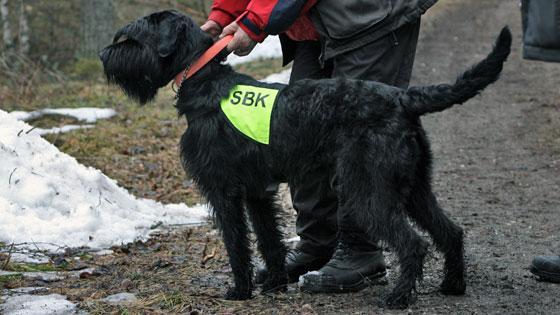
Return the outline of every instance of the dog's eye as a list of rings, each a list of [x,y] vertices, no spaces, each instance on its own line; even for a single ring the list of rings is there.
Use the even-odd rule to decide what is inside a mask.
[[[115,42],[115,44],[123,42],[129,39],[128,36],[124,35],[122,35],[122,36],[118,38]]]

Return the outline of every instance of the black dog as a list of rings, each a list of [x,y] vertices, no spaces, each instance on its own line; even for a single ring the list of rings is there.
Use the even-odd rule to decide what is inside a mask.
[[[387,242],[397,253],[401,269],[400,279],[386,301],[390,307],[405,307],[410,303],[416,279],[422,276],[423,262],[428,245],[407,222],[407,216],[431,234],[436,247],[445,254],[445,274],[440,290],[446,294],[463,294],[465,290],[463,251],[463,231],[446,216],[438,205],[431,188],[431,153],[428,141],[419,119],[421,115],[441,111],[472,98],[497,79],[510,52],[511,36],[509,29],[504,28],[489,56],[459,77],[455,83],[411,88],[405,90],[374,82],[342,79],[304,80],[287,86],[265,84],[233,71],[229,66],[212,61],[180,87],[176,106],[180,114],[186,116],[189,125],[181,140],[181,156],[183,163],[212,207],[227,250],[236,285],[227,294],[228,299],[246,299],[251,297],[253,287],[251,259],[248,236],[247,215],[252,222],[258,241],[258,247],[270,273],[263,286],[264,291],[285,290],[287,281],[284,259],[286,251],[277,222],[279,209],[274,200],[274,193],[266,190],[269,184],[281,181],[298,185],[312,171],[323,170],[333,175],[333,185],[339,199],[339,211],[352,214],[359,229]],[[163,11],[144,17],[119,30],[112,45],[102,51],[101,57],[108,80],[119,85],[131,97],[143,103],[151,100],[160,88],[166,85],[212,44],[212,40],[188,17],[173,11]],[[271,120],[270,145],[260,144],[242,135],[228,123],[220,108],[220,101],[228,96],[233,87],[240,84],[280,89]]]

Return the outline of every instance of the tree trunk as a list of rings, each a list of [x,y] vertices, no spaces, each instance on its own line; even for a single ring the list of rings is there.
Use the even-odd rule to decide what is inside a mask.
[[[9,22],[8,17],[9,17],[9,13],[8,0],[0,0],[0,15],[2,24],[3,34],[3,42],[5,47],[9,48],[13,47],[13,40]]]
[[[26,11],[26,7],[25,0],[20,0],[20,6],[19,29],[19,51],[21,55],[27,56],[29,52],[30,48],[29,39],[29,28]]]
[[[112,36],[115,32],[114,26],[115,14],[115,8],[113,0],[81,0],[81,15],[82,19],[81,30],[81,41],[78,53],[78,58],[92,58],[97,59],[100,50],[111,43]]]

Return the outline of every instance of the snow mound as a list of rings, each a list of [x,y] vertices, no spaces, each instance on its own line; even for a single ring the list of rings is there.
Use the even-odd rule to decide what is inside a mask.
[[[3,314],[10,315],[34,315],[57,314],[77,314],[77,306],[74,304],[66,300],[64,296],[57,294],[52,294],[50,295],[41,296],[33,295],[21,295],[9,298],[4,305],[0,306],[0,310]]]
[[[35,243],[41,248],[53,250],[53,246],[68,247],[87,246],[93,248],[102,248],[147,238],[150,232],[150,227],[160,222],[165,225],[176,224],[198,224],[204,222],[209,212],[205,206],[189,207],[183,204],[166,205],[147,199],[137,199],[98,170],[81,165],[73,158],[61,152],[54,146],[36,134],[24,132],[33,128],[0,109],[0,210],[0,241],[7,243]]]

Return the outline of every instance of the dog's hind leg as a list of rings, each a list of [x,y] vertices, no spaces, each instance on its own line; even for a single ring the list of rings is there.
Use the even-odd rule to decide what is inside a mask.
[[[380,216],[381,220],[377,220],[379,225],[378,230],[391,247],[395,249],[400,263],[400,275],[396,285],[387,298],[386,303],[390,308],[406,308],[413,300],[412,291],[416,285],[416,280],[422,278],[424,258],[427,253],[428,243],[419,236],[409,224],[402,213],[398,213],[404,210],[402,204],[396,202],[393,207],[386,208]],[[379,215],[377,211],[374,215]]]
[[[465,278],[464,252],[463,237],[463,230],[448,218],[438,204],[436,199],[431,190],[429,184],[424,184],[415,188],[412,195],[407,208],[411,217],[419,226],[430,234],[437,248],[445,255],[444,278],[440,288],[442,293],[452,295],[463,295],[466,289]]]
[[[408,184],[407,175],[399,171],[406,168],[405,161],[396,159],[391,150],[399,145],[391,139],[367,135],[359,140],[353,139],[347,139],[344,150],[340,153],[337,167],[338,183],[337,188],[341,207],[338,211],[348,218],[353,218],[354,229],[366,231],[372,236],[386,241],[396,251],[399,260],[401,273],[397,284],[386,300],[387,305],[392,308],[406,308],[413,300],[412,292],[418,279],[422,276],[423,261],[427,251],[428,243],[417,234],[407,221],[402,192]],[[352,228],[339,220],[339,227],[342,238],[345,229]]]
[[[223,239],[228,255],[234,278],[235,287],[229,289],[226,295],[226,299],[237,300],[242,300],[251,298],[253,286],[252,281],[252,274],[253,270],[251,260],[251,253],[249,245],[248,233],[248,229],[244,212],[241,194],[232,192],[222,193],[226,190],[222,190],[212,194],[206,194],[208,201],[213,207],[218,226],[222,232]]]
[[[279,206],[275,203],[273,195],[268,195],[261,197],[254,197],[248,196],[246,201],[249,215],[251,219],[254,231],[257,237],[257,245],[259,250],[262,255],[268,271],[268,275],[263,285],[263,292],[269,292],[286,291],[287,287],[288,279],[285,266],[285,259],[287,251],[283,241],[282,243],[283,234],[279,227],[278,220],[278,215],[280,211]]]

